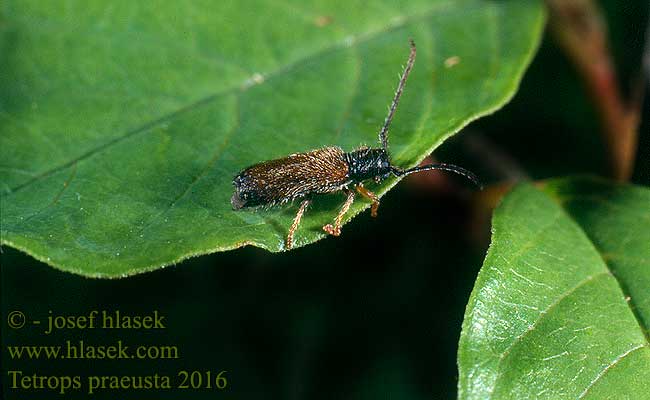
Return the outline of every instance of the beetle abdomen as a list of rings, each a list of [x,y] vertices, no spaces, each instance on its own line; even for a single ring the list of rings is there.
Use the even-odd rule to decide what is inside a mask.
[[[263,162],[244,169],[232,180],[236,190],[231,199],[232,208],[237,209],[265,205],[272,205],[287,202],[314,193],[326,193],[336,191],[350,183],[348,171],[348,164],[340,147],[327,147],[305,153],[297,153],[284,158]]]

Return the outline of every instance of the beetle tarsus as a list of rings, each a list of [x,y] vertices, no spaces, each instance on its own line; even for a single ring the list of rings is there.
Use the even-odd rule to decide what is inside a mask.
[[[341,232],[341,231],[340,227],[336,227],[331,224],[326,224],[328,225],[323,226],[323,230],[330,235],[335,236],[339,236]]]
[[[344,203],[334,221],[334,224],[328,224],[323,226],[323,230],[327,233],[333,236],[339,236],[341,232],[341,226],[343,217],[350,207],[354,200],[355,195],[353,191],[349,190],[346,190],[347,196],[345,203]]]

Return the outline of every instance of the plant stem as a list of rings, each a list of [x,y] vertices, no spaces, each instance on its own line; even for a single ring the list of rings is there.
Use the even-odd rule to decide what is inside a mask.
[[[628,102],[623,99],[617,81],[616,73],[607,39],[607,27],[600,10],[593,0],[546,0],[550,13],[550,27],[560,45],[574,64],[585,83],[600,116],[603,136],[608,149],[613,179],[626,182],[632,176],[637,148],[641,105],[640,96],[636,96],[632,101]]]

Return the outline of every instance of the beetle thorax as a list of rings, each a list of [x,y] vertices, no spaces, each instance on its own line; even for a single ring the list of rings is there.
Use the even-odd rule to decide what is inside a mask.
[[[363,148],[345,154],[345,158],[348,164],[348,170],[349,178],[355,182],[361,182],[370,179],[380,180],[386,178],[391,172],[391,167],[388,155],[384,149],[376,148]]]

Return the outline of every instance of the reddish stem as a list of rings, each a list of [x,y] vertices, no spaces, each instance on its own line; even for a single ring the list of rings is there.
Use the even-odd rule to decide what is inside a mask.
[[[550,13],[550,26],[559,44],[574,64],[585,83],[601,119],[602,131],[609,153],[612,175],[618,181],[627,181],[632,174],[637,147],[641,105],[639,101],[628,102],[623,99],[619,87],[607,40],[607,29],[600,10],[593,0],[546,0]]]

